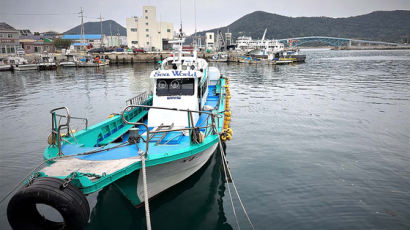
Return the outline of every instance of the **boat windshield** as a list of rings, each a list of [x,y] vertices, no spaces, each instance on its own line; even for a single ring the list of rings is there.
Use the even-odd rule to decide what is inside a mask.
[[[156,95],[159,96],[170,96],[183,95],[188,96],[194,95],[194,78],[187,78],[183,79],[157,79],[156,88]]]

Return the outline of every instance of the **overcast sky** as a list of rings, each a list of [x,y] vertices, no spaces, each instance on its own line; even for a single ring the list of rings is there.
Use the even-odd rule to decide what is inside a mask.
[[[96,21],[101,12],[104,19],[111,19],[125,26],[125,17],[138,16],[142,15],[142,5],[152,5],[157,7],[157,14],[158,20],[172,22],[176,30],[179,26],[180,10],[179,0],[67,0],[0,0],[0,22],[5,22],[18,29],[28,29],[41,32],[53,30],[61,33],[81,23],[77,14],[83,6],[86,17],[84,21]],[[196,0],[197,16],[197,27],[199,31],[228,25],[246,14],[259,10],[291,17],[306,16],[349,17],[368,13],[378,10],[410,10],[410,0],[293,0],[289,1],[279,0]],[[182,0],[182,18],[184,31],[190,34],[194,32],[194,0]]]

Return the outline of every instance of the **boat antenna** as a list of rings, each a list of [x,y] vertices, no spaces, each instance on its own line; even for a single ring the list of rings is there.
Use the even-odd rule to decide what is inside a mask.
[[[194,15],[195,29],[195,35],[196,37],[197,29],[197,25],[196,10],[196,0],[194,0]]]
[[[182,30],[183,32],[182,27],[182,5],[181,0],[180,1],[180,35],[179,35],[181,39],[183,37],[183,33]]]

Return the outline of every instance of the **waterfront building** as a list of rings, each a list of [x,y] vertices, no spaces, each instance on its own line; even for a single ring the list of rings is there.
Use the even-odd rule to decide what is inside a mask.
[[[0,54],[15,54],[17,49],[20,48],[19,37],[19,31],[14,28],[11,26],[3,22],[0,22]]]
[[[206,49],[213,49],[215,44],[215,34],[212,32],[207,32],[205,35],[205,45]]]
[[[46,52],[50,53],[54,53],[55,52],[55,48],[52,40],[46,38],[41,40],[27,39],[21,39],[20,42],[21,46],[24,50],[26,54],[37,53],[41,53],[39,54]]]
[[[167,41],[172,40],[174,36],[174,28],[172,23],[166,22],[157,21],[156,14],[156,7],[152,6],[143,6],[143,13],[141,17],[136,17],[126,18],[127,38],[127,44],[129,48],[142,48],[146,50],[163,50],[163,43],[167,43]]]

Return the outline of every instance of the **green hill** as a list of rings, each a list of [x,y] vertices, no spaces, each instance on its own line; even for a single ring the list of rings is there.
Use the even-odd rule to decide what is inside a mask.
[[[113,35],[117,35],[118,33],[122,36],[126,36],[126,29],[122,26],[116,22],[112,20],[107,20],[102,22],[103,26],[103,34],[108,35],[112,34]],[[85,34],[100,34],[101,26],[100,22],[87,22],[85,23],[84,24],[84,28]],[[63,33],[66,34],[80,34],[81,32],[81,25],[79,25]],[[111,26],[111,31],[110,28],[110,24]]]
[[[370,40],[392,42],[402,42],[410,38],[410,11],[400,10],[394,11],[378,11],[363,15],[344,18],[316,17],[288,17],[261,11],[257,11],[244,16],[227,26],[197,33],[202,36],[205,32],[214,32],[221,30],[224,34],[228,29],[232,33],[234,38],[244,35],[255,38],[261,38],[266,27],[267,31],[266,37],[270,39],[279,39],[295,37],[312,36],[326,36]]]

